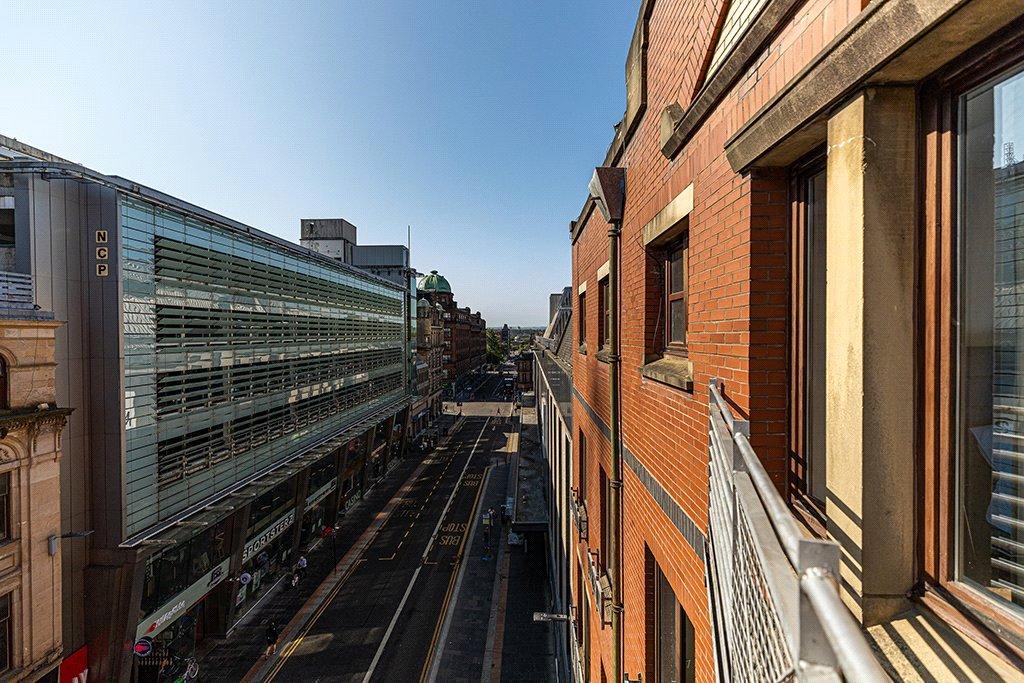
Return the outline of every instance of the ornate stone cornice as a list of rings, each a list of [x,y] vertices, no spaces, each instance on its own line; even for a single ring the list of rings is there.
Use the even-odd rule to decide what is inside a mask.
[[[27,410],[0,412],[0,434],[22,430],[26,430],[33,435],[43,428],[49,426],[59,430],[65,426],[68,416],[74,410],[71,408],[49,408],[41,410]]]

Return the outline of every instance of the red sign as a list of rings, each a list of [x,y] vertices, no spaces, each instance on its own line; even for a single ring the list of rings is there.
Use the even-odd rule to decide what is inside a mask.
[[[59,673],[59,683],[86,683],[88,679],[88,653],[87,646],[83,646],[75,652],[63,660],[60,666]]]

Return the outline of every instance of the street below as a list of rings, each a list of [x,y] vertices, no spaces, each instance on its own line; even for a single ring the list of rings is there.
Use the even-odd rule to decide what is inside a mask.
[[[412,681],[428,679],[474,516],[483,513],[478,508],[481,489],[494,453],[506,447],[510,434],[517,431],[518,417],[512,417],[512,404],[485,399],[499,398],[505,391],[505,377],[499,373],[486,373],[476,382],[460,391],[460,398],[474,397],[448,439],[425,457],[423,465],[399,492],[397,503],[334,594],[316,608],[311,619],[295,636],[280,644],[279,657],[266,672],[266,680],[349,681]]]

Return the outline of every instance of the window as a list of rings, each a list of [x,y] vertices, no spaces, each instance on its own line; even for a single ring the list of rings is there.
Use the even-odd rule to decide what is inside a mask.
[[[11,249],[16,247],[15,218],[15,212],[13,208],[0,208],[0,249]]]
[[[579,345],[584,345],[586,342],[586,293],[583,292],[578,295],[578,341]]]
[[[11,667],[12,633],[11,614],[11,593],[0,597],[0,672],[9,670]]]
[[[609,553],[611,542],[611,524],[609,504],[610,487],[607,475],[602,467],[600,470],[600,505],[601,535],[600,556],[602,559],[602,566],[607,570],[610,563]]]
[[[806,507],[818,518],[823,510],[826,491],[825,387],[826,265],[826,174],[823,157],[816,155],[807,163],[803,163],[795,170],[791,189],[793,196],[792,231],[792,285],[791,378],[791,471],[792,495],[810,504]]]
[[[665,249],[664,282],[666,321],[665,339],[667,352],[685,354],[688,322],[688,236]]]
[[[0,543],[5,543],[11,539],[11,473],[7,472],[0,475]]]
[[[670,584],[648,548],[645,553],[646,637],[645,647],[647,672],[644,679],[653,683],[689,683],[695,680],[694,653],[694,632],[692,624],[678,602]]]
[[[586,443],[586,437],[581,429],[579,435],[578,458],[577,457],[578,465],[577,481],[578,487],[578,499],[580,503],[585,503],[586,498],[587,484]]]
[[[611,320],[611,309],[609,279],[607,276],[599,281],[598,289],[599,307],[599,319],[600,323],[599,332],[599,346],[603,348],[607,346],[610,342]]]
[[[1019,158],[1024,150],[1024,73],[1009,73],[960,97],[959,206],[960,271],[958,416],[959,430],[956,470],[955,577],[1024,616],[1024,489],[1020,486],[1024,448],[1024,317],[1019,306],[1019,292],[1024,286],[1024,242],[1020,226],[1024,224],[1024,162]]]
[[[9,377],[8,366],[5,360],[0,356],[0,410],[5,410],[10,408],[9,395]]]

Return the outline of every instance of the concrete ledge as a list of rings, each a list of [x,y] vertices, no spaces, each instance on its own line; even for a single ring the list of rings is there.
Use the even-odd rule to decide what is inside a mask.
[[[693,391],[693,365],[689,359],[667,356],[640,367],[640,372],[643,377],[687,391]]]
[[[584,343],[579,345],[578,349],[578,353],[581,355],[587,355],[587,347],[586,343]]]
[[[603,348],[598,350],[595,356],[598,361],[605,363],[611,363],[610,354],[607,348]]]
[[[662,238],[675,237],[667,232],[694,211],[694,184],[690,183],[645,225],[643,229],[643,242],[645,246],[649,246],[653,243],[663,241]]]
[[[671,103],[661,114],[661,150],[664,156],[670,159],[675,157],[709,114],[742,75],[747,65],[761,50],[799,3],[795,0],[770,0],[719,68],[705,84],[684,113],[679,104]]]
[[[727,158],[734,171],[744,172],[755,166],[786,166],[825,140],[824,118],[830,108],[861,87],[872,84],[913,83],[926,77],[1020,16],[1019,0],[889,0],[885,2],[872,2],[829,44],[727,141],[725,146]]]

